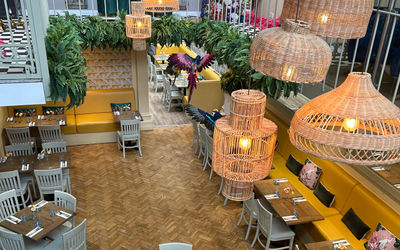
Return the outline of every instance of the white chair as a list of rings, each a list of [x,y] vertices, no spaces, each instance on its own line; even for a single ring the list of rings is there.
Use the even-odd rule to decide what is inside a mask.
[[[209,178],[211,181],[213,174],[213,169],[211,159],[212,161],[213,147],[213,138],[207,133],[205,133],[206,145],[207,149],[206,150],[205,163],[203,169],[203,171],[209,166],[211,170],[210,169],[210,174]]]
[[[170,83],[167,82],[164,86],[166,87],[166,104],[168,107],[168,111],[170,111],[172,106],[173,107],[178,106],[183,108],[184,107],[183,102],[183,98],[184,98],[183,94],[179,91],[175,90],[172,90],[171,87]],[[175,101],[177,102],[174,102]]]
[[[142,156],[141,146],[140,141],[140,122],[139,118],[134,120],[122,120],[120,121],[121,127],[121,131],[117,131],[117,138],[118,148],[119,150],[121,146],[123,150],[123,158],[125,158],[125,149],[128,148],[138,148],[139,150],[140,156]],[[132,140],[136,140],[136,145],[132,146],[127,146],[126,147],[125,142],[130,141],[134,141]]]
[[[11,145],[20,144],[26,144],[26,143],[30,144],[33,149],[34,147],[34,152],[37,152],[37,147],[35,139],[30,136],[30,132],[29,127],[25,127],[23,128],[5,128],[7,136]]]
[[[4,229],[0,227],[0,244],[2,248],[2,249],[9,250],[40,250],[51,244],[47,241],[42,239],[37,241],[35,241],[31,240],[26,237],[24,237],[20,234],[15,233]],[[53,248],[51,249],[55,249],[57,248]]]
[[[254,199],[254,192],[249,200],[243,201],[243,203],[241,215],[237,224],[237,226],[239,226],[241,222],[242,218],[248,226],[247,231],[245,238],[245,240],[247,240],[249,236],[251,228],[256,228],[256,226],[252,224],[253,219],[257,220],[258,218],[258,207],[256,199]],[[246,219],[246,214],[250,215],[249,216],[249,220]]]
[[[74,196],[68,193],[60,191],[58,191],[58,190],[54,192],[54,204],[60,207],[76,212],[76,208],[77,200]],[[75,216],[73,216],[66,222],[58,227],[50,233],[49,234],[50,237],[54,239],[75,227]]]
[[[26,180],[21,180],[19,176],[19,174],[17,170],[13,170],[15,171],[0,172],[0,192],[5,192],[11,190],[15,190],[16,192],[17,197],[20,197],[24,208],[26,207],[26,204],[29,200],[32,204],[32,199],[31,192],[29,188],[29,180],[25,179]],[[26,200],[25,197],[26,193],[27,195]]]
[[[86,225],[87,221],[85,218],[78,226],[63,234],[62,233],[62,237],[59,237],[51,243],[45,248],[43,249],[48,250],[56,250],[54,249],[61,250],[86,250]]]
[[[42,147],[46,152],[50,149],[52,153],[62,153],[67,152],[67,146],[65,141],[61,141],[59,142],[50,142],[44,143],[43,142]],[[63,168],[62,170],[63,176],[63,180],[64,178],[67,182],[67,192],[70,193],[72,192],[71,187],[71,182],[68,168]]]
[[[34,170],[34,175],[35,173],[36,180],[40,194],[40,198],[43,199],[45,194],[53,194],[57,190],[62,191],[66,191],[67,189],[67,182],[63,178],[61,167],[56,169],[44,170]]]
[[[197,152],[199,145],[199,136],[200,138],[199,131],[199,124],[198,122],[194,120],[193,120],[189,115],[188,120],[189,118],[192,124],[193,130],[193,134],[191,147],[193,147],[195,144],[195,149],[194,153],[197,154]]]
[[[258,200],[258,210],[259,210],[257,226],[257,230],[253,241],[251,247],[255,247],[254,246],[257,240],[265,249],[269,249],[271,241],[278,241],[289,240],[289,245],[278,249],[287,249],[292,250],[295,234],[285,223],[281,218],[273,217],[272,213],[267,210],[262,204],[260,200]],[[261,242],[260,237],[260,232],[268,239],[265,245]]]
[[[8,216],[12,215],[20,211],[20,207],[18,201],[17,194],[15,190],[10,190],[0,194],[0,221],[1,221],[5,220]]]
[[[200,138],[199,145],[199,151],[198,158],[200,158],[202,154],[203,156],[203,168],[206,163],[207,146],[206,132],[206,128],[204,124],[199,124],[199,140]]]
[[[12,153],[12,156],[25,156],[32,155],[33,153],[31,145],[27,143],[23,144],[19,144],[9,145],[5,146],[5,152],[8,153]]]
[[[40,136],[42,143],[64,141],[64,139],[63,134],[62,134],[60,125],[47,125],[43,126],[38,126],[38,128]]]
[[[152,74],[153,88],[155,92],[158,92],[158,88],[163,87],[163,82],[165,77],[161,68],[157,67],[154,63],[151,63],[152,71],[151,69]]]
[[[159,250],[192,250],[192,246],[191,244],[183,243],[177,243],[173,242],[175,243],[167,243],[159,244]]]

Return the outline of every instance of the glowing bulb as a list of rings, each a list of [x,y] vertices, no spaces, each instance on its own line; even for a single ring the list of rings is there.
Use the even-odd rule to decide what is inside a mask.
[[[359,121],[356,119],[351,118],[347,118],[344,120],[344,124],[343,126],[346,130],[351,132],[357,129],[358,127]]]
[[[250,146],[250,141],[249,139],[241,138],[239,141],[240,147],[243,149],[248,149]]]
[[[321,16],[321,24],[326,24],[328,21],[328,15],[324,14]]]
[[[142,24],[139,20],[137,23],[138,28],[139,26],[140,28]]]
[[[293,66],[288,66],[286,65],[283,72],[284,72],[283,75],[283,79],[287,80],[285,81],[290,81],[293,77],[295,71],[295,67]]]
[[[158,0],[158,3],[161,4],[162,4],[162,0]]]

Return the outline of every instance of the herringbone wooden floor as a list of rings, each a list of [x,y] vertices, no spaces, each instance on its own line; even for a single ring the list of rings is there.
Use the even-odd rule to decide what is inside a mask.
[[[185,242],[192,243],[195,249],[250,249],[250,243],[244,240],[246,228],[244,222],[239,226],[235,226],[241,211],[241,203],[229,201],[227,206],[223,206],[223,197],[217,195],[221,177],[214,175],[212,181],[208,180],[209,170],[202,172],[201,161],[194,156],[193,150],[190,146],[192,135],[192,129],[191,126],[163,127],[150,131],[141,132],[143,157],[140,157],[137,150],[128,150],[126,159],[122,159],[122,152],[118,151],[116,143],[78,146],[69,147],[73,160],[70,172],[72,183],[72,192],[78,199],[77,214],[77,223],[84,218],[88,218],[87,231],[88,249],[157,249],[158,243],[173,242]],[[253,239],[254,229],[249,239]],[[256,249],[260,249],[260,245],[256,244]]]

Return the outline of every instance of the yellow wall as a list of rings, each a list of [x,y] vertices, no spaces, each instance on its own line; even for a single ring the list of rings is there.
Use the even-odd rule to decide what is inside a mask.
[[[6,121],[6,119],[8,115],[7,108],[5,107],[0,107],[0,129],[1,133],[0,138],[0,155],[3,156],[4,156],[5,136],[4,126]]]

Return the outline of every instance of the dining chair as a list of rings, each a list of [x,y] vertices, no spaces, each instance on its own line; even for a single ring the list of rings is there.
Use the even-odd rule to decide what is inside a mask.
[[[156,93],[158,92],[158,90],[160,87],[163,88],[163,80],[165,76],[164,75],[162,69],[156,66],[156,64],[152,63],[151,64],[153,76],[153,88]]]
[[[34,175],[35,173],[36,180],[40,194],[40,198],[43,199],[45,194],[53,194],[57,190],[62,191],[66,191],[67,189],[67,183],[65,179],[63,179],[62,171],[60,167],[55,169],[45,170],[34,170]]]
[[[63,234],[62,233],[62,237],[57,237],[52,243],[47,246],[44,250],[55,250],[53,249],[62,250],[86,250],[86,225],[87,221],[85,218],[78,226],[74,228]]]
[[[172,243],[167,243],[159,244],[159,250],[192,250],[192,245],[190,244],[185,243],[171,242]]]
[[[64,139],[63,134],[62,134],[60,125],[45,125],[41,126],[38,126],[38,128],[40,136],[42,143],[64,141]]]
[[[42,144],[42,147],[47,153],[50,149],[52,153],[62,153],[67,152],[67,146],[65,141],[59,141],[57,142],[47,142]],[[67,192],[69,193],[73,192],[71,190],[71,182],[68,168],[62,168],[63,178],[64,179],[67,181]]]
[[[12,156],[28,156],[33,154],[32,148],[30,144],[26,143],[24,144],[19,144],[9,145],[5,146],[5,153],[12,153]]]
[[[142,156],[141,146],[140,141],[140,122],[139,118],[134,120],[121,120],[120,122],[121,126],[121,130],[117,132],[117,137],[118,149],[119,151],[121,146],[123,150],[123,158],[125,158],[125,152],[126,148],[138,148],[139,150],[140,156]],[[125,142],[130,141],[134,141],[132,140],[136,140],[136,145],[132,146],[127,146],[126,147]]]
[[[213,148],[213,138],[207,133],[205,133],[206,145],[207,149],[206,150],[205,163],[203,169],[203,171],[209,166],[211,170],[210,169],[210,174],[209,178],[211,181],[213,174],[212,160]]]
[[[18,201],[17,194],[15,190],[10,190],[0,194],[0,221],[1,221],[5,220],[8,216],[12,215],[21,210]]]
[[[202,154],[203,156],[203,167],[204,167],[206,163],[207,145],[206,132],[206,128],[204,124],[199,124],[199,134],[200,138],[199,143],[199,151],[198,158],[200,158]]]
[[[52,244],[47,241],[42,239],[37,241],[34,241],[22,236],[22,234],[15,233],[13,232],[0,227],[0,244],[2,249],[9,250],[38,250],[43,249],[49,245],[51,245]],[[55,249],[57,248],[53,248],[51,249]]]
[[[222,192],[222,191],[224,184],[224,179],[225,178],[221,177],[221,182],[218,193],[216,194],[220,195]],[[226,206],[226,205],[228,201],[228,197],[227,199],[225,196],[223,205]]]
[[[34,151],[36,154],[37,150],[37,147],[35,139],[30,136],[30,132],[29,127],[26,127],[22,128],[5,128],[7,136],[11,145],[22,144],[30,144],[33,149],[34,147]]]
[[[241,215],[237,224],[238,227],[243,219],[248,226],[245,238],[245,240],[247,240],[249,236],[251,228],[256,228],[256,226],[252,224],[253,219],[257,220],[258,218],[258,208],[257,201],[254,197],[254,192],[249,200],[243,201],[242,210]],[[246,214],[250,215],[249,216],[249,220],[246,219]]]
[[[271,241],[278,241],[289,240],[289,245],[278,249],[287,249],[292,250],[295,234],[286,224],[281,218],[277,218],[273,216],[271,212],[266,209],[263,205],[260,200],[257,200],[259,213],[258,215],[257,228],[255,236],[251,246],[253,248],[257,240],[261,244],[263,248],[268,249]],[[261,242],[260,237],[260,232],[268,239],[265,245]]]
[[[21,180],[19,176],[19,174],[17,170],[13,170],[15,171],[0,172],[0,193],[5,192],[11,190],[15,190],[16,192],[17,197],[20,197],[24,208],[26,207],[26,204],[29,200],[32,204],[32,199],[31,192],[29,186],[29,180]],[[26,193],[27,195],[26,200],[25,197]]]
[[[193,120],[191,116],[188,116],[188,118],[192,124],[193,130],[192,145],[191,143],[190,147],[197,146],[194,149],[194,153],[197,154],[197,150],[199,146],[200,134],[199,127],[199,123],[195,120]]]
[[[166,104],[168,107],[168,111],[172,110],[171,109],[171,107],[175,107],[176,106],[184,108],[183,101],[184,96],[183,95],[181,91],[177,90],[172,90],[172,88],[171,84],[167,82],[165,85],[167,89],[166,92],[166,99],[167,103]],[[174,102],[175,101],[177,102]]]
[[[54,193],[55,203],[55,205],[59,206],[72,211],[75,212],[76,212],[77,200],[74,196],[68,193],[56,190]],[[71,222],[71,228],[75,227],[75,216],[73,216],[73,218]],[[68,222],[67,222],[63,224],[68,224]]]

